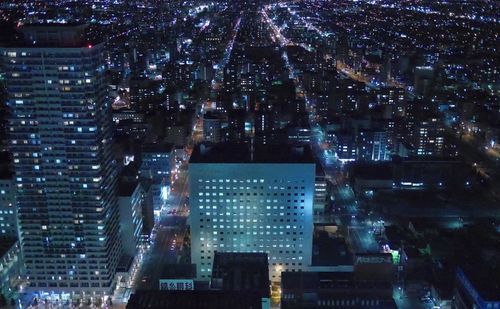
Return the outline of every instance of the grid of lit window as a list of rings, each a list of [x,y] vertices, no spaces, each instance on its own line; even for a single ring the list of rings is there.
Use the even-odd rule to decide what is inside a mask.
[[[112,137],[110,107],[103,78],[102,44],[91,48],[0,48],[0,54],[6,67],[6,87],[9,94],[8,104],[12,111],[9,121],[10,148],[12,153],[15,170],[14,184],[17,191],[16,200],[26,275],[29,282],[27,289],[34,290],[89,292],[103,293],[111,291],[114,274],[119,258],[118,221],[118,212],[114,190],[116,183],[115,171],[110,142]]]
[[[198,277],[202,279],[209,279],[211,272],[213,255],[215,251],[233,252],[268,252],[271,280],[278,280],[282,271],[302,271],[310,264],[311,246],[312,216],[312,204],[314,188],[314,172],[309,180],[303,177],[292,178],[269,177],[263,178],[219,178],[199,177],[191,180],[191,214],[192,237],[198,237],[192,241],[195,247],[192,255],[193,263],[197,264]]]

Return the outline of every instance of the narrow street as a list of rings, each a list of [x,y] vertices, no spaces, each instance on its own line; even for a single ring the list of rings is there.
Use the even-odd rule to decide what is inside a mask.
[[[182,259],[183,255],[184,238],[187,234],[188,228],[187,222],[189,210],[185,203],[188,196],[187,163],[184,163],[180,168],[179,176],[172,186],[171,194],[164,210],[154,228],[152,237],[153,242],[143,261],[143,264],[134,284],[132,289],[158,289],[159,281],[169,268],[180,263],[184,263],[186,259]]]

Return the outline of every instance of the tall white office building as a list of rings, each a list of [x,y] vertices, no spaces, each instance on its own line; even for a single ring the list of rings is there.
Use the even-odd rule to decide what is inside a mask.
[[[191,253],[192,263],[196,264],[197,278],[201,280],[209,280],[212,268],[214,252],[263,252],[268,254],[270,277],[271,281],[279,281],[282,271],[302,271],[311,265],[313,222],[313,202],[315,179],[315,165],[309,147],[261,146],[254,149],[244,144],[201,144],[196,147],[192,154],[189,166],[189,172],[191,243]]]
[[[20,230],[20,238],[28,282],[27,291],[35,292],[45,298],[48,292],[57,298],[65,299],[75,294],[96,300],[112,292],[116,267],[121,253],[116,186],[116,166],[112,156],[111,108],[103,78],[104,69],[103,44],[88,43],[85,37],[85,25],[28,25],[20,28],[25,38],[14,46],[0,47],[0,53],[5,67],[8,101],[12,114],[9,123],[10,147],[13,157]]]

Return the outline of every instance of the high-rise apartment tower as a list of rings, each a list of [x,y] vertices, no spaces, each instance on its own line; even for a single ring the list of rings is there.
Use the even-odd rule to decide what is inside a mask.
[[[21,242],[29,290],[40,293],[49,292],[65,298],[74,293],[95,297],[109,295],[113,287],[116,268],[121,252],[116,187],[116,166],[112,156],[111,104],[107,97],[104,73],[103,44],[92,42],[85,38],[85,25],[27,25],[20,28],[23,38],[16,45],[0,47],[0,53],[5,70],[9,105],[12,111],[8,127],[15,171]]]

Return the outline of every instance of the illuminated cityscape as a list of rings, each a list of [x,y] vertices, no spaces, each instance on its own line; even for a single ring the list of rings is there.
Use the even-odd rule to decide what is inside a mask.
[[[492,0],[337,0],[268,1],[264,0],[208,1],[117,0],[16,0],[0,2],[0,308],[285,308],[500,308],[500,27],[500,2]]]

